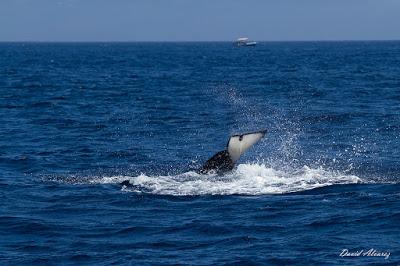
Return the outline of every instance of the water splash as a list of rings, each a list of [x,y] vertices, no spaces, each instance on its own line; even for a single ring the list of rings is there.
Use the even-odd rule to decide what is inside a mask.
[[[205,175],[201,175],[192,171],[177,175],[147,175],[143,173],[136,176],[118,176],[100,177],[85,181],[90,184],[118,184],[126,180],[130,181],[131,186],[121,188],[125,191],[140,193],[146,193],[162,195],[173,195],[177,196],[194,195],[236,195],[234,194],[247,195],[282,194],[301,191],[337,184],[345,184],[360,183],[361,179],[356,176],[327,171],[321,168],[313,169],[306,166],[296,170],[289,172],[274,169],[262,164],[240,164],[235,171],[223,176],[218,176],[213,174]]]
[[[302,148],[299,141],[302,135],[302,127],[298,115],[303,105],[297,96],[296,101],[290,103],[291,108],[286,110],[267,99],[263,99],[253,98],[250,92],[247,96],[242,93],[234,86],[225,86],[213,87],[213,91],[216,96],[215,100],[221,104],[227,105],[231,115],[230,119],[232,120],[229,126],[231,133],[243,132],[263,129],[267,129],[266,141],[262,141],[252,149],[257,154],[256,158],[267,160],[268,164],[280,169],[284,165],[288,167],[298,167],[299,161],[302,157]]]

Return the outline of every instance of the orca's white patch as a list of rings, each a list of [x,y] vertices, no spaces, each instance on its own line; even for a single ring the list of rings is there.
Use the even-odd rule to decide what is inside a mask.
[[[228,143],[228,152],[231,158],[234,163],[239,159],[241,155],[245,152],[251,147],[263,138],[266,132],[267,131],[258,131],[260,132],[243,133],[245,134],[231,136]]]

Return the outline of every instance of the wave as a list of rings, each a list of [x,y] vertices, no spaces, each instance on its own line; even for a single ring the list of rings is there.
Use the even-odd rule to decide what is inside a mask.
[[[192,171],[187,172],[177,175],[147,175],[143,173],[136,176],[129,176],[123,175],[102,177],[86,180],[88,184],[116,184],[128,180],[131,186],[123,186],[121,190],[130,192],[180,196],[195,195],[235,195],[233,194],[246,195],[282,194],[307,190],[337,184],[347,184],[360,183],[361,179],[354,175],[348,175],[333,171],[328,171],[321,168],[313,169],[305,166],[298,170],[290,171],[277,170],[269,167],[263,164],[240,164],[234,171],[228,174],[220,176],[214,174],[202,175]]]

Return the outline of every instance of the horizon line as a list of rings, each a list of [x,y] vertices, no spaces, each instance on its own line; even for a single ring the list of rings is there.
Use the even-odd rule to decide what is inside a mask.
[[[10,40],[0,40],[0,43],[219,43],[234,42],[237,40]],[[252,39],[258,43],[279,42],[391,42],[400,41],[400,39],[336,39],[320,40],[316,39],[304,40],[258,40]]]

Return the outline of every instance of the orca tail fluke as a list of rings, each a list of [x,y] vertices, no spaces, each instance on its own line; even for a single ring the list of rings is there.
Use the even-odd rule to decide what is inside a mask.
[[[259,131],[251,132],[240,134],[236,134],[231,136],[228,142],[227,149],[232,160],[235,162],[240,158],[240,156],[253,146],[255,144],[259,142],[265,135],[267,131],[268,130],[261,130]]]
[[[217,153],[209,159],[206,162],[197,172],[201,174],[205,174],[213,171],[217,173],[217,174],[229,171],[233,169],[237,160],[239,159],[241,155],[262,139],[266,135],[267,129],[258,131],[232,135],[229,140],[227,145],[227,149],[223,151]]]

